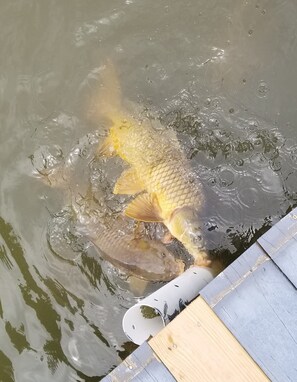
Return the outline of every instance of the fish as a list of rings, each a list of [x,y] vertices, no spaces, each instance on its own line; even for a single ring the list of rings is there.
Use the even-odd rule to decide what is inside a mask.
[[[129,232],[127,228],[126,220],[118,218],[111,227],[107,229],[103,226],[100,227],[100,233],[94,237],[91,233],[87,236],[95,246],[102,253],[102,257],[116,267],[137,277],[149,281],[157,281],[166,282],[171,280],[181,274],[184,270],[184,263],[180,260],[175,258],[173,254],[160,242],[144,237],[136,237],[133,232]]]
[[[129,166],[118,179],[114,187],[114,193],[132,195],[136,196],[125,209],[124,214],[133,219],[146,222],[163,222],[174,237],[182,243],[193,259],[194,265],[207,267],[211,266],[211,260],[205,248],[199,214],[205,203],[205,198],[202,185],[193,172],[174,131],[161,125],[158,119],[144,116],[141,112],[141,106],[124,100],[122,96],[118,77],[115,68],[111,61],[107,61],[102,76],[102,85],[97,95],[97,114],[108,120],[110,124],[108,135],[98,149],[97,155],[107,157],[118,156]]]
[[[184,262],[173,255],[162,242],[150,238],[144,235],[139,229],[135,229],[133,220],[119,214],[115,217],[107,217],[98,219],[98,205],[94,197],[90,186],[85,195],[79,194],[76,198],[72,198],[72,208],[78,222],[81,223],[78,227],[78,232],[83,233],[99,251],[102,257],[116,267],[136,277],[149,281],[169,281],[183,273],[185,266]]]
[[[119,214],[111,217],[105,216],[103,211],[104,207],[98,202],[92,190],[92,184],[87,180],[86,169],[82,169],[84,175],[76,174],[78,167],[78,163],[80,159],[77,148],[74,148],[65,160],[65,161],[45,171],[39,171],[39,175],[44,177],[43,181],[53,188],[64,189],[65,192],[64,203],[70,205],[76,222],[76,228],[78,233],[86,237],[94,246],[102,258],[112,264],[112,265],[128,274],[143,280],[155,282],[167,282],[181,274],[184,270],[185,265],[183,261],[175,257],[162,242],[149,238],[141,232],[135,230],[133,222],[130,219]],[[82,184],[78,183],[81,178]],[[68,158],[72,158],[71,162]]]

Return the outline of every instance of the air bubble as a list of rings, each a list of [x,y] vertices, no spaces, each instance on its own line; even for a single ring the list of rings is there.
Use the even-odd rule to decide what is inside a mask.
[[[261,81],[258,87],[258,95],[261,99],[262,98],[266,97],[269,90],[267,83],[265,81]]]
[[[273,160],[275,161],[271,161],[270,166],[273,171],[277,171],[276,172],[281,170],[282,166],[282,164],[280,160]]]
[[[235,161],[235,165],[239,167],[243,166],[244,164],[244,160],[243,159],[239,159]]]
[[[209,178],[208,183],[210,186],[215,186],[217,182],[215,178],[213,177],[211,178]]]
[[[234,181],[234,175],[232,171],[228,170],[223,170],[220,175],[220,183],[222,187],[227,187],[232,185]]]

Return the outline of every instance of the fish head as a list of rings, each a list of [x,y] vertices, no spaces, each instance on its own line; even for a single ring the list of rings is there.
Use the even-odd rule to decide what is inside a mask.
[[[209,262],[205,250],[205,245],[201,228],[201,224],[199,220],[198,212],[194,208],[190,207],[183,207],[174,211],[171,216],[169,223],[166,224],[170,231],[172,235],[178,239],[185,247],[193,258],[196,265],[207,265]]]
[[[201,230],[201,226],[197,212],[195,209],[188,207],[183,207],[178,209],[177,209],[172,213],[169,224],[169,228],[172,235],[179,239],[183,243],[187,241],[200,248],[203,248],[204,244]]]
[[[135,238],[130,243],[130,249],[133,256],[133,262],[135,263],[137,271],[137,275],[152,281],[168,281],[182,273],[184,270],[184,263],[180,260],[175,258],[173,254],[168,250],[164,244],[155,240],[150,240],[146,238]]]

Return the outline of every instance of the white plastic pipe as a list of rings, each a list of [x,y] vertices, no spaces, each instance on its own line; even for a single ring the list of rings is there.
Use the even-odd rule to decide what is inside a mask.
[[[136,344],[140,345],[150,337],[155,335],[166,325],[188,304],[199,294],[200,290],[210,282],[214,277],[210,269],[201,267],[191,267],[181,275],[165,285],[130,308],[124,315],[122,324],[124,332],[129,339]]]

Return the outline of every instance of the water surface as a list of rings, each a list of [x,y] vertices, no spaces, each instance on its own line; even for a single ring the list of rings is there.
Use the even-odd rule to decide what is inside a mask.
[[[119,160],[93,163],[93,167],[88,167],[96,142],[100,140],[106,126],[90,118],[89,107],[93,92],[99,87],[103,62],[110,57],[118,69],[124,97],[138,103],[176,131],[197,175],[203,183],[207,197],[207,204],[202,218],[209,250],[227,265],[255,240],[297,204],[296,72],[297,50],[297,4],[293,1],[239,1],[223,0],[151,1],[145,0],[77,1],[0,0],[0,124],[0,260],[0,381],[98,381],[135,348],[125,337],[120,326],[124,311],[138,299],[129,289],[125,277],[102,259],[83,239],[73,234],[63,191],[57,188],[51,188],[35,176],[38,168],[55,164],[79,147],[74,156],[81,175],[87,167],[94,182],[100,184],[108,209],[119,210],[124,200],[109,197],[112,186],[123,166]]]

